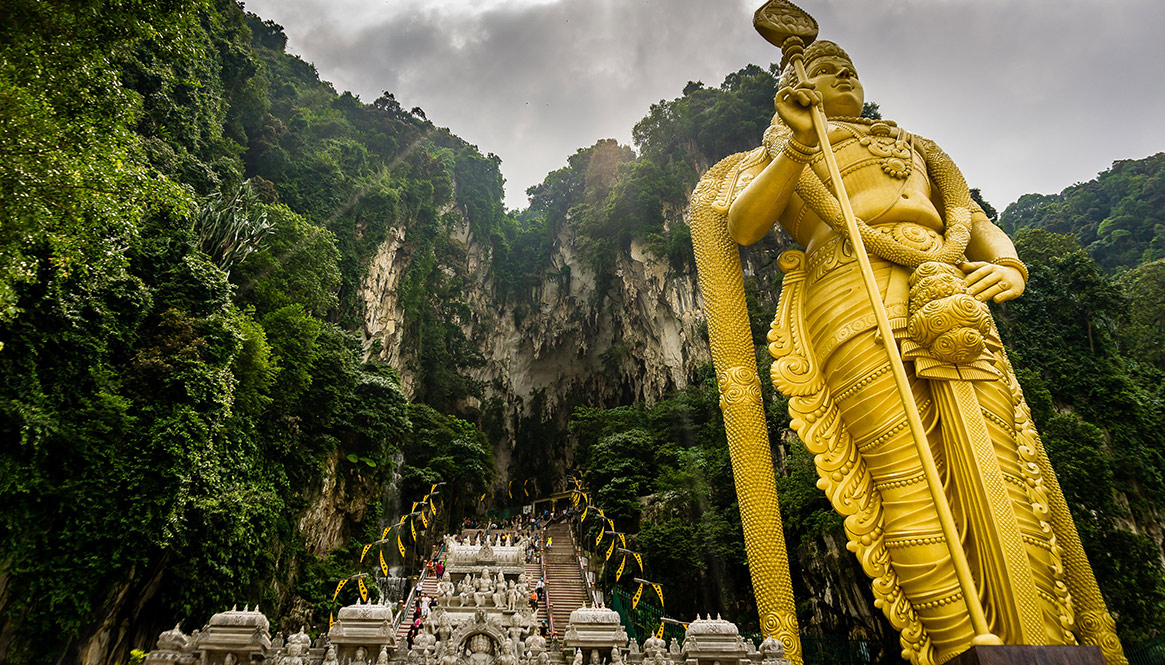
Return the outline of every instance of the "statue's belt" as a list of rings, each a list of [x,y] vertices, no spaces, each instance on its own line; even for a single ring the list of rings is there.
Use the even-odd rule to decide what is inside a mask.
[[[917,375],[923,378],[971,380],[997,380],[1001,375],[994,365],[992,353],[1001,349],[997,334],[992,330],[985,331],[986,345],[978,357],[953,363],[937,360],[911,338],[908,332],[909,314],[909,292],[908,281],[912,268],[903,266],[901,270],[891,270],[883,299],[894,336],[902,345],[903,359],[914,362]],[[850,243],[843,236],[833,236],[807,256],[805,287],[811,290],[828,277],[827,283],[819,285],[826,297],[832,297],[839,283],[830,274],[843,267],[852,268],[856,258]],[[862,311],[851,317],[831,322],[823,336],[814,343],[815,354],[821,361],[827,358],[842,344],[862,333],[876,329],[876,318],[872,312]],[[917,249],[926,249],[918,245],[942,242],[942,237],[934,230],[909,222],[874,226],[876,230],[898,239],[906,238],[908,243]],[[871,253],[872,262],[890,262]]]
[[[810,288],[835,270],[856,262],[856,256],[850,241],[841,235],[834,235],[806,257],[806,287]],[[908,288],[906,282],[910,269],[905,269],[891,274],[884,301],[895,338],[899,339],[906,337]],[[944,238],[937,231],[913,222],[888,222],[873,225],[872,228],[916,249],[925,250],[941,246]],[[866,311],[852,320],[835,322],[826,338],[818,340],[815,345],[816,354],[821,359],[826,358],[843,343],[863,332],[877,328],[874,313]],[[877,261],[886,260],[871,254],[871,258]]]
[[[831,271],[856,259],[852,246],[848,239],[840,235],[835,235],[807,255],[806,263],[807,283],[813,283]],[[913,222],[894,222],[871,225],[871,227],[915,249],[926,250],[942,246],[943,236],[934,230]]]

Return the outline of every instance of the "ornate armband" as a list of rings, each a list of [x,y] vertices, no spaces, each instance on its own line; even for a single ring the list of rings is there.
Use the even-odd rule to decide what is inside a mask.
[[[1021,274],[1026,285],[1029,279],[1029,273],[1025,264],[1019,259],[1015,257],[1005,256],[1002,256],[991,259],[991,263],[996,265],[1013,268]]]
[[[782,150],[783,154],[792,161],[802,164],[809,164],[819,151],[816,147],[806,146],[790,136],[787,140]]]

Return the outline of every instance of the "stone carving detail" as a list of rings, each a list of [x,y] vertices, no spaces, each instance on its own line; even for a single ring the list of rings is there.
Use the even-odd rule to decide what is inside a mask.
[[[667,646],[664,640],[652,634],[645,641],[643,647],[643,662],[646,665],[668,665],[670,662],[667,652]]]
[[[683,661],[688,665],[712,665],[717,662],[721,665],[737,665],[743,661],[747,661],[750,650],[740,636],[736,625],[717,616],[714,620],[710,616],[691,622],[688,627],[681,651]]]
[[[182,651],[189,644],[189,638],[180,630],[180,624],[176,624],[174,628],[168,631],[164,632],[159,636],[157,645],[158,649],[177,651]]]
[[[253,609],[246,605],[241,611],[235,606],[230,610],[213,615],[207,625],[188,636],[183,634],[179,625],[159,635],[156,649],[148,654],[145,662],[151,665],[171,664],[178,665],[192,665],[197,662],[213,665],[225,665],[232,663],[249,662],[254,657],[263,658],[274,652],[269,632],[269,621],[257,608]]]
[[[307,665],[311,642],[310,638],[306,633],[302,626],[299,632],[288,637],[282,655],[275,659],[278,665]]]
[[[785,651],[783,643],[779,640],[770,636],[762,642],[759,649],[762,659],[763,665],[789,665],[789,661],[785,657]]]
[[[621,624],[619,614],[613,610],[603,607],[584,607],[572,611],[570,618],[570,625],[565,634],[563,644],[569,648],[573,647],[577,652],[590,651],[589,662],[594,663],[597,657],[609,662],[622,662],[622,655],[621,649],[627,645],[628,639],[627,633]]]

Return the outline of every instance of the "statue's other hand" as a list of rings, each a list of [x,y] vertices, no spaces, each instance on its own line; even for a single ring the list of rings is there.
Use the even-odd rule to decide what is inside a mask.
[[[812,84],[802,82],[795,86],[785,87],[779,90],[775,98],[776,111],[783,121],[792,129],[794,138],[799,142],[808,146],[814,146],[818,143],[813,124],[811,110],[813,106],[822,103],[822,97]]]
[[[992,300],[998,304],[1019,297],[1025,291],[1025,281],[1022,274],[1017,269],[982,261],[964,262],[960,267],[966,274],[966,282],[969,293],[981,301]]]

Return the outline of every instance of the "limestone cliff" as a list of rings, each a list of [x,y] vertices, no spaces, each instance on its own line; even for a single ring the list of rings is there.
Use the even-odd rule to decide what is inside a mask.
[[[669,391],[687,385],[699,367],[710,362],[702,300],[692,264],[679,269],[650,252],[643,238],[636,238],[616,256],[612,273],[601,276],[582,258],[576,228],[567,221],[554,237],[549,264],[536,285],[521,294],[507,294],[497,287],[490,249],[473,236],[468,217],[458,214],[448,233],[451,260],[439,268],[464,280],[460,301],[467,313],[456,320],[466,338],[485,359],[481,366],[467,369],[467,374],[485,388],[483,398],[466,398],[464,406],[470,412],[493,400],[502,412],[509,445],[497,445],[497,468],[504,482],[509,476],[514,433],[521,418],[564,425],[574,405],[608,407],[642,401],[650,404]],[[399,368],[405,392],[413,398],[417,380],[415,341],[406,335],[399,287],[414,254],[402,227],[378,247],[362,286],[365,346],[370,356]],[[775,237],[744,253],[747,277],[755,277],[770,311],[780,277],[771,264],[785,239]],[[570,464],[570,447],[566,442],[551,458],[560,471]]]

